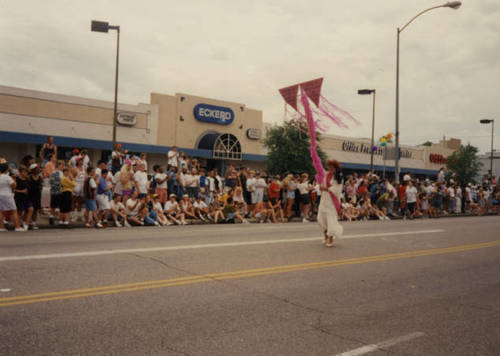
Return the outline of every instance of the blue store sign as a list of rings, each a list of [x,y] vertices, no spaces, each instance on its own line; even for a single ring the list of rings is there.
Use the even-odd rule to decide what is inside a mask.
[[[206,104],[199,104],[194,107],[194,115],[196,119],[200,121],[218,124],[224,125],[228,125],[232,123],[234,119],[234,114],[233,110],[229,108]]]

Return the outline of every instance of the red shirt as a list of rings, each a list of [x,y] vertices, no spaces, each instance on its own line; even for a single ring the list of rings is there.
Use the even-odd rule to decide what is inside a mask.
[[[280,189],[280,185],[278,183],[274,182],[272,182],[269,187],[269,198],[279,198]]]

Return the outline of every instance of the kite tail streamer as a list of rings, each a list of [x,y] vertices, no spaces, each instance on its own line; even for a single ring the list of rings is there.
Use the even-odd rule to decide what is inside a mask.
[[[330,111],[337,111],[344,115],[352,121],[359,125],[361,123],[350,114],[334,104],[328,101],[325,97],[321,95],[321,102],[326,104],[324,105],[327,106],[331,106],[329,107],[333,109]]]
[[[317,173],[316,175],[316,179],[319,184],[322,184],[324,177],[324,168],[321,161],[317,151],[316,125],[313,118],[313,114],[308,100],[308,97],[301,86],[301,101],[304,108],[309,129],[310,133],[310,152],[314,167]]]

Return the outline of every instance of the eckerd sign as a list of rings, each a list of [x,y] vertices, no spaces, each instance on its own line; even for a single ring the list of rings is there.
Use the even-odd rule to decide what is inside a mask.
[[[224,125],[228,125],[232,123],[234,119],[234,114],[233,110],[229,108],[206,104],[197,104],[194,108],[194,115],[197,120],[205,122],[219,124]]]

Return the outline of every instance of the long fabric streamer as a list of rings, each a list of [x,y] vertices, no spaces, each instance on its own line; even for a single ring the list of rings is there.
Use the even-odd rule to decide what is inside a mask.
[[[309,129],[310,137],[310,152],[314,167],[316,171],[316,179],[318,183],[322,184],[324,177],[324,168],[322,164],[321,160],[318,154],[317,149],[316,125],[313,118],[313,113],[310,106],[308,97],[301,86],[301,101],[304,108]]]

